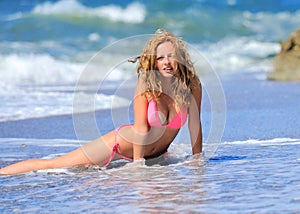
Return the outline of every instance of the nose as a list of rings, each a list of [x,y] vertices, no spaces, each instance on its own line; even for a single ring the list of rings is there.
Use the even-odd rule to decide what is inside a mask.
[[[163,61],[165,65],[166,64],[169,64],[170,62],[170,57],[169,56],[165,56]]]

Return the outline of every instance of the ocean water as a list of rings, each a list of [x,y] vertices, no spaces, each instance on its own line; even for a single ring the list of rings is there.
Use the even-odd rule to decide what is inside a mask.
[[[11,177],[0,177],[0,213],[56,212],[61,213],[77,212],[106,213],[154,213],[158,212],[185,213],[191,212],[212,213],[297,213],[300,209],[299,181],[299,140],[296,134],[290,137],[274,137],[267,135],[269,139],[236,138],[242,134],[232,133],[220,142],[225,124],[226,114],[226,99],[219,77],[246,72],[253,75],[262,84],[267,81],[266,74],[272,71],[272,59],[280,50],[280,43],[294,30],[300,26],[300,2],[296,0],[225,0],[207,0],[117,1],[67,0],[49,1],[27,0],[14,1],[2,0],[0,4],[0,100],[0,128],[14,122],[34,136],[36,130],[26,129],[22,122],[56,116],[60,124],[52,125],[54,129],[65,123],[63,115],[74,116],[74,126],[78,134],[77,113],[90,114],[92,127],[95,117],[94,112],[100,110],[111,110],[113,125],[107,119],[97,118],[97,124],[101,130],[112,129],[119,124],[132,120],[132,115],[128,115],[132,92],[135,82],[135,65],[126,61],[138,55],[147,39],[159,28],[164,28],[183,38],[187,42],[193,60],[204,84],[203,119],[205,162],[192,161],[188,139],[184,131],[171,147],[167,158],[155,160],[138,169],[123,161],[119,161],[106,170],[94,167],[39,171]],[[16,138],[18,130],[4,134],[0,129],[0,167],[28,158],[51,158],[81,146],[76,137],[64,138],[51,138],[45,133],[36,134],[36,138]],[[296,98],[298,86],[289,87],[288,82],[286,87]],[[129,108],[121,116],[116,109]]]
[[[71,113],[74,87],[91,59],[101,50],[108,48],[88,80],[88,85],[94,84],[98,85],[104,78],[108,79],[107,74],[112,67],[121,63],[127,66],[123,59],[132,56],[124,52],[120,59],[116,61],[116,50],[109,49],[113,43],[124,39],[122,50],[135,48],[136,54],[140,53],[143,44],[149,37],[145,36],[136,42],[137,47],[133,46],[130,39],[127,44],[125,39],[136,36],[152,34],[159,28],[164,28],[181,37],[204,56],[218,74],[234,72],[244,70],[269,72],[271,68],[271,59],[280,49],[279,41],[283,40],[295,29],[300,25],[299,2],[290,0],[284,1],[240,1],[236,0],[206,1],[174,1],[164,0],[159,2],[153,1],[118,1],[114,3],[109,1],[87,1],[71,0],[49,1],[9,1],[3,0],[0,4],[0,20],[1,24],[0,35],[0,98],[5,101],[0,107],[0,121],[13,120],[28,118]],[[112,82],[123,80],[129,75],[134,75],[134,68],[128,69],[121,68],[108,76],[111,81],[107,84],[111,87]],[[111,107],[112,97],[99,92],[99,98],[101,102],[94,105],[97,110]],[[124,100],[118,104],[123,107],[128,103]],[[55,105],[57,108],[48,108]],[[101,74],[100,69],[105,69]],[[18,96],[18,102],[14,102]]]
[[[224,142],[215,155],[206,163],[194,161],[184,154],[190,151],[189,145],[182,143],[171,146],[168,158],[157,160],[144,167],[137,168],[122,162],[114,163],[110,169],[88,168],[77,168],[57,170],[46,170],[15,176],[1,178],[1,193],[0,206],[1,213],[46,213],[50,212],[61,213],[117,213],[231,213],[299,213],[300,205],[299,189],[300,179],[299,175],[300,165],[300,159],[298,153],[300,145],[300,139],[279,138],[267,140],[253,140]],[[59,139],[51,140],[25,139],[1,139],[2,148],[6,151],[1,157],[1,164],[29,157],[38,157],[42,154],[46,158],[53,157],[52,152],[56,151],[58,155],[78,146],[76,141]]]

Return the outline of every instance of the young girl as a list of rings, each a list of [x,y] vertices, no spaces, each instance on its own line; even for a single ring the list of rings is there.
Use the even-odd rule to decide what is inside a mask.
[[[104,166],[108,165],[111,161],[123,158],[143,163],[144,160],[157,157],[165,153],[187,119],[193,155],[202,153],[202,130],[200,116],[202,93],[201,83],[195,72],[193,65],[187,52],[183,41],[166,31],[159,29],[146,45],[141,55],[132,62],[139,61],[137,71],[138,79],[133,100],[134,118],[134,124],[126,124],[71,152],[56,158],[45,160],[25,160],[0,169],[0,175],[8,175],[29,172],[29,171],[54,168],[63,168],[84,165],[93,165]]]

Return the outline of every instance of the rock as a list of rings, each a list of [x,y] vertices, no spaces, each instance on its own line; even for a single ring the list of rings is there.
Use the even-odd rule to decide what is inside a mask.
[[[274,63],[274,72],[273,72],[268,75],[268,79],[272,80],[285,81],[296,81],[294,80],[300,81],[300,29],[297,29],[289,35],[289,36],[281,45],[281,49],[280,53],[275,56]]]

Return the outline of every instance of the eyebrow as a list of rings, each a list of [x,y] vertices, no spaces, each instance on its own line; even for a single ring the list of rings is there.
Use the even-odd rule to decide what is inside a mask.
[[[173,53],[169,53],[166,55],[157,55],[156,57],[158,58],[167,56],[168,57],[176,55]]]

